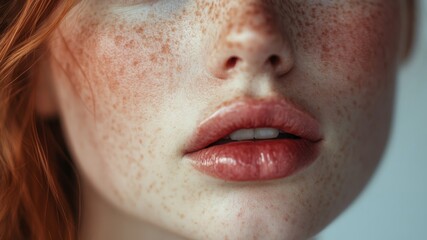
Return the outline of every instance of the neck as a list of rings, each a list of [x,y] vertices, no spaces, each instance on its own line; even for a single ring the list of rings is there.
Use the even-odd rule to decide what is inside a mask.
[[[108,202],[93,187],[86,183],[82,183],[82,211],[80,231],[79,235],[81,240],[114,240],[118,239],[129,240],[155,239],[182,240],[182,238],[163,229],[136,218],[125,213]]]

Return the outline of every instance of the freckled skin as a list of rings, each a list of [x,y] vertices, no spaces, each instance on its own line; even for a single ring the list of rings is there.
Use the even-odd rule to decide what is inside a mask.
[[[97,200],[108,202],[140,224],[150,223],[183,238],[196,239],[306,239],[316,234],[338,215],[358,194],[371,176],[382,154],[388,135],[394,92],[395,77],[403,45],[402,36],[403,1],[374,0],[358,1],[237,0],[131,1],[137,4],[115,1],[94,1],[79,2],[59,27],[49,44],[52,50],[51,65],[61,117],[73,156],[84,181],[90,184],[102,196]],[[235,183],[221,181],[204,176],[190,167],[183,154],[184,146],[200,122],[226,103],[245,98],[266,98],[272,96],[285,97],[313,115],[321,124],[324,137],[319,158],[308,168],[289,178],[260,183]]]

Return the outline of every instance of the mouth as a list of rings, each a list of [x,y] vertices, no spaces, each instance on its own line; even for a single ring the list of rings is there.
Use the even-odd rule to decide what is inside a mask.
[[[287,177],[297,172],[314,161],[318,155],[319,143],[322,139],[318,122],[307,113],[283,99],[258,100],[246,99],[221,108],[205,120],[200,123],[195,133],[186,144],[185,156],[196,170],[206,175],[228,181],[255,181],[268,180]]]
[[[254,129],[240,129],[232,133],[226,137],[222,138],[215,142],[207,146],[207,148],[214,146],[245,141],[252,141],[256,142],[261,141],[285,139],[302,139],[295,135],[288,133],[284,132],[281,130],[274,128],[256,128]]]

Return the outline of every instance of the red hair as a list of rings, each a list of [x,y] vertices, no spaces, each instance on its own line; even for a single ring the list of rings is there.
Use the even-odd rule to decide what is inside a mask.
[[[36,81],[31,71],[43,52],[43,44],[47,39],[73,4],[71,0],[63,1],[44,0],[32,1],[18,1],[3,1],[0,5],[0,239],[33,239],[38,240],[55,239],[64,239],[71,240],[77,238],[78,202],[79,194],[77,178],[64,144],[58,120],[44,120],[37,116],[34,104],[34,92]]]

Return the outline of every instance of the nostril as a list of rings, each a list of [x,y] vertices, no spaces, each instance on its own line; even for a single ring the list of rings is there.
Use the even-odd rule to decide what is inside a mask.
[[[231,57],[230,57],[225,64],[226,71],[227,70],[229,70],[233,68],[237,65],[237,63],[239,60],[239,58],[235,56]]]
[[[275,68],[279,65],[281,64],[281,60],[279,56],[275,55],[273,55],[269,57],[267,61],[267,63],[271,65],[274,69]]]

